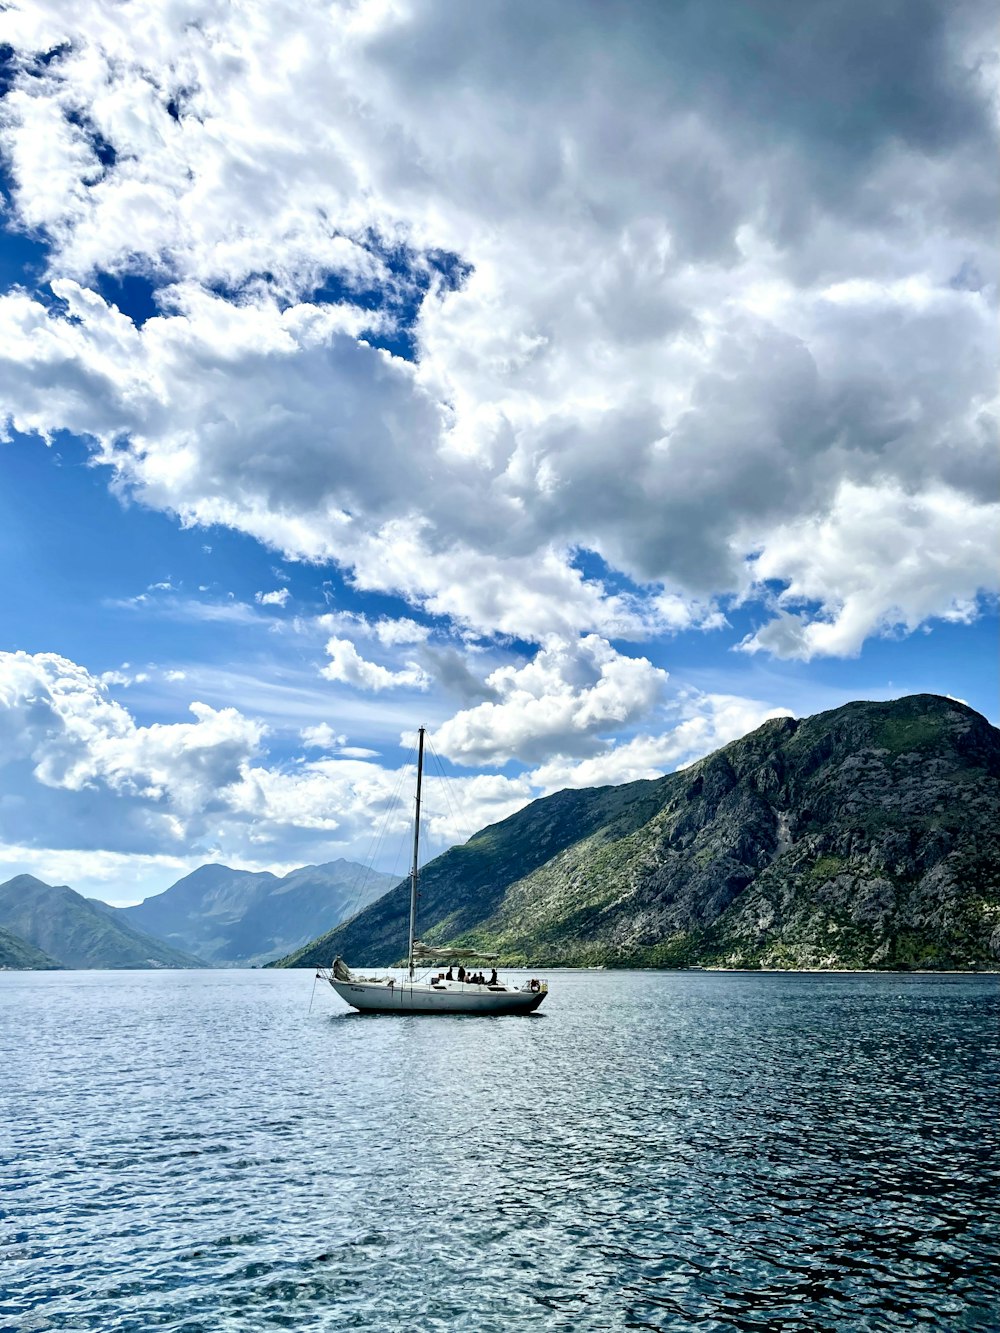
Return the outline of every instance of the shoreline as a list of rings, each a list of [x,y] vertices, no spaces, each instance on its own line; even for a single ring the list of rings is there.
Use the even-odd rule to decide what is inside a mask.
[[[727,968],[719,966],[705,966],[682,969],[642,969],[647,970],[675,970],[723,973],[740,973],[748,975],[785,975],[789,974],[830,975],[893,975],[904,976],[911,975],[934,976],[1000,976],[1000,968],[937,969],[933,968],[886,969],[866,968],[825,968],[813,967],[791,968]]]
[[[548,966],[544,964],[499,966],[506,972],[589,973],[642,972],[646,973],[685,974],[697,973],[739,975],[809,975],[936,976],[1000,976],[1000,968],[909,968],[905,969],[800,967],[796,968],[733,968],[716,965],[674,967],[598,965],[565,966]],[[277,969],[271,964],[231,965],[195,968],[153,967],[141,968],[76,968],[64,966],[56,968],[24,968],[0,966],[0,973],[9,975],[99,972],[128,974],[133,972],[150,973],[274,971],[302,972],[315,970],[311,965]],[[376,970],[400,970],[372,964]]]

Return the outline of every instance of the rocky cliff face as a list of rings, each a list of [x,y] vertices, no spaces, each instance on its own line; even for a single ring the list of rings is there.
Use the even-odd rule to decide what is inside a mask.
[[[1000,733],[973,710],[950,699],[924,695],[887,703],[855,703],[805,720],[777,719],[688,769],[650,783],[559,794],[539,802],[437,859],[423,872],[422,935],[428,942],[463,942],[499,952],[510,962],[663,966],[716,965],[739,967],[979,967],[1000,965]],[[289,961],[309,965],[338,953],[358,962],[389,963],[399,958],[406,932],[406,893],[401,888]]]
[[[889,704],[855,704],[799,722],[778,719],[694,767],[638,840],[644,845],[632,864],[626,910],[611,912],[620,946],[652,961],[672,955],[733,966],[978,966],[1000,961],[1000,734],[971,710],[948,700],[919,696]]]

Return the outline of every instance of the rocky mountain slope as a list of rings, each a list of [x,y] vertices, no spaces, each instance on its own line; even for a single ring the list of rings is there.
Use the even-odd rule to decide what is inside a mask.
[[[51,886],[29,875],[20,875],[0,885],[0,925],[50,957],[65,967],[112,969],[163,967],[204,967],[201,961],[150,936],[117,917],[114,909],[91,902],[67,886]]]
[[[987,967],[1000,965],[1000,733],[972,709],[948,698],[922,694],[887,703],[858,702],[804,720],[775,719],[682,772],[627,786],[563,792],[541,800],[432,861],[421,874],[420,934],[427,942],[471,944],[500,954],[507,962],[556,965],[788,967]],[[403,884],[359,915],[281,963],[309,967],[340,954],[355,964],[391,964],[404,952],[409,892]]]
[[[0,970],[56,970],[61,966],[58,962],[28,942],[0,926]]]
[[[250,964],[265,961],[297,948],[378,898],[399,881],[395,877],[370,871],[355,863],[341,859],[326,864],[301,867],[282,877],[269,872],[250,872],[216,864],[202,866],[163,892],[131,908],[115,909],[121,919],[215,965]]]

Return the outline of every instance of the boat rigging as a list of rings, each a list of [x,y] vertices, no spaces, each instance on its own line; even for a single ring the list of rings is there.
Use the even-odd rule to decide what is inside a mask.
[[[418,729],[417,765],[409,912],[406,977],[365,977],[354,973],[339,956],[328,967],[317,969],[317,978],[326,980],[343,1000],[361,1012],[407,1013],[522,1014],[534,1012],[545,998],[549,988],[544,982],[533,980],[520,986],[501,983],[494,966],[489,981],[481,974],[466,973],[460,964],[456,977],[453,965],[468,959],[494,963],[494,958],[475,949],[434,947],[423,944],[417,937],[420,828],[425,736],[425,727]],[[417,960],[450,963],[448,970],[428,980],[416,980]]]

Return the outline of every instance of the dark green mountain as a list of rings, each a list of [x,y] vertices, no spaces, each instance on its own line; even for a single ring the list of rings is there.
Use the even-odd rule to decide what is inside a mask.
[[[58,970],[61,964],[31,944],[4,928],[0,927],[0,969],[9,970]]]
[[[202,866],[161,893],[131,908],[117,909],[118,915],[133,925],[217,965],[258,963],[295,949],[378,898],[398,882],[396,877],[365,870],[363,866],[341,859],[326,864],[305,866],[280,877],[270,872],[251,872],[214,864]]]
[[[507,962],[556,965],[788,967],[987,967],[1000,965],[1000,733],[971,708],[946,698],[921,694],[889,703],[855,703],[804,720],[776,719],[687,769],[659,779],[618,787],[564,791],[536,802],[430,863],[421,874],[420,935],[428,943],[464,943],[499,953]],[[391,964],[404,952],[409,892],[403,884],[359,915],[285,961],[284,966],[314,966],[340,954],[353,964]]]
[[[68,968],[122,969],[164,967],[174,968],[203,967],[204,963],[136,929],[105,905],[92,903],[67,886],[51,886],[29,875],[20,875],[0,885],[0,925]]]

